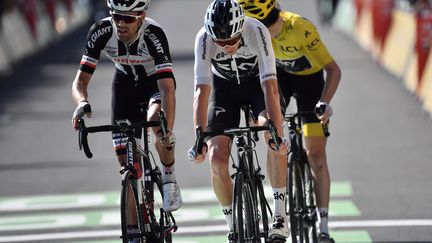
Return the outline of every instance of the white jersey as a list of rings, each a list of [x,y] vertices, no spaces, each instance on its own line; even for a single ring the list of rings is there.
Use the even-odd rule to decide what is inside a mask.
[[[195,84],[206,84],[211,85],[212,73],[224,79],[235,82],[239,84],[248,80],[254,79],[259,76],[261,83],[270,79],[276,79],[276,70],[274,52],[272,47],[272,43],[270,35],[267,29],[262,23],[255,19],[247,17],[245,19],[241,42],[239,48],[236,53],[232,56],[224,52],[222,47],[213,42],[212,38],[206,32],[204,26],[197,34],[195,44],[195,61],[194,70],[195,76],[194,80]]]

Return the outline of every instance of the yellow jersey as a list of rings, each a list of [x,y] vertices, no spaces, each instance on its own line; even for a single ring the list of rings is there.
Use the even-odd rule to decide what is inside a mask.
[[[303,17],[294,13],[283,11],[280,14],[284,21],[281,33],[276,37],[272,39],[272,43],[276,60],[277,66],[292,74],[299,75],[307,75],[315,73],[334,60],[333,58],[322,41],[316,28],[310,21]]]

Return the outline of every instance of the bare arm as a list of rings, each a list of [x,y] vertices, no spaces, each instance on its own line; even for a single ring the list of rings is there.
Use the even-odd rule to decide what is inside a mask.
[[[333,97],[337,89],[340,82],[341,76],[341,71],[339,67],[335,61],[333,61],[325,66],[324,69],[326,73],[326,80],[325,85],[322,96],[320,100],[329,103]]]
[[[275,126],[276,126],[277,131],[279,137],[283,136],[282,120],[283,120],[281,111],[279,95],[278,87],[276,79],[272,79],[264,82],[262,85],[263,90],[265,99],[266,110],[269,118],[273,121]]]
[[[325,66],[324,69],[326,73],[326,79],[322,95],[317,105],[318,106],[322,106],[322,103],[326,105],[325,111],[321,114],[316,116],[320,119],[322,124],[323,124],[327,123],[329,119],[333,112],[329,104],[333,97],[337,89],[340,82],[341,76],[341,71],[339,67],[335,61],[333,61]]]
[[[166,78],[158,80],[158,86],[160,91],[161,97],[161,101],[162,109],[164,112],[166,116],[168,125],[168,129],[173,130],[175,117],[176,102],[175,87],[175,83],[173,79],[171,78]]]
[[[81,118],[79,113],[80,107],[80,103],[87,103],[88,98],[88,94],[87,89],[89,83],[92,76],[91,74],[79,70],[73,82],[72,87],[72,97],[77,105],[78,105],[77,109],[76,109],[72,118],[72,125],[75,130],[77,129],[78,124],[78,120]],[[91,113],[88,113],[87,116],[90,117]]]
[[[210,97],[211,85],[196,85],[194,93],[193,112],[193,118],[194,128],[199,125],[199,126],[204,127],[207,122],[207,114],[209,95]],[[195,163],[200,163],[205,160],[205,156],[207,152],[206,146],[203,146],[202,150],[194,152],[193,156],[189,155]],[[189,154],[191,151],[189,149]]]
[[[91,74],[78,70],[77,74],[73,82],[72,87],[72,96],[76,104],[78,104],[82,101],[87,100],[88,98],[87,88],[89,83],[92,76]]]
[[[203,127],[206,125],[207,121],[207,114],[208,102],[211,90],[211,86],[207,85],[197,85],[196,84],[194,93],[193,112],[193,116],[194,128],[199,125]]]

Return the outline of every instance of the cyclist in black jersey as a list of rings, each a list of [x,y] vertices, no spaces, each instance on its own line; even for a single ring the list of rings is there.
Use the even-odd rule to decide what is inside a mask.
[[[205,131],[221,131],[226,128],[238,127],[240,120],[240,106],[250,104],[252,111],[258,119],[258,125],[264,125],[269,118],[274,122],[279,136],[283,137],[282,120],[276,76],[275,60],[269,33],[263,24],[252,18],[245,17],[242,8],[233,0],[214,0],[208,7],[205,16],[204,26],[197,34],[195,42],[195,62],[194,125],[205,127]],[[228,237],[229,242],[234,242],[232,215],[232,202],[233,188],[229,171],[229,161],[231,138],[223,135],[209,137],[207,142],[211,171],[211,178],[214,191],[218,199],[230,230]],[[267,168],[274,195],[274,224],[269,233],[270,238],[285,238],[289,237],[288,223],[285,212],[286,170],[287,139],[280,139],[281,145],[279,151],[268,150]],[[189,151],[189,158],[194,162],[199,163],[204,161],[207,150],[198,151],[194,145]],[[265,135],[265,141],[269,141],[270,137],[268,131]]]
[[[332,109],[329,104],[337,90],[341,77],[341,71],[338,65],[329,52],[320,37],[317,29],[310,21],[297,14],[281,10],[276,0],[237,0],[243,7],[247,16],[256,18],[266,25],[270,32],[277,65],[277,75],[282,94],[288,105],[291,96],[295,96],[300,111],[311,111],[318,109],[322,111],[320,116],[311,115],[304,118],[303,130],[308,158],[315,176],[316,184],[315,190],[320,222],[320,233],[318,243],[326,243],[335,242],[329,237],[328,224],[328,210],[330,198],[330,178],[326,154],[326,145],[327,139],[324,135],[322,124],[326,124],[332,114]]]
[[[153,120],[158,120],[158,111],[163,110],[166,115],[169,130],[164,137],[158,127],[153,129],[155,136],[155,146],[163,165],[162,181],[163,179],[164,201],[163,208],[167,211],[174,211],[181,207],[182,203],[179,187],[176,181],[174,170],[174,152],[175,138],[173,130],[175,113],[175,83],[168,43],[165,33],[158,23],[146,16],[146,10],[151,0],[107,0],[107,4],[110,10],[110,16],[95,23],[91,28],[88,34],[84,53],[81,60],[80,66],[72,86],[72,96],[78,106],[73,114],[72,125],[77,130],[77,121],[85,115],[91,117],[91,112],[85,111],[84,107],[89,104],[87,88],[93,73],[96,68],[101,52],[105,53],[115,64],[116,69],[112,86],[112,124],[116,120],[127,119],[131,122],[136,122],[144,119]],[[119,133],[113,133],[113,143],[120,165],[125,165],[126,153],[124,141],[125,136]],[[136,136],[141,138],[141,134],[137,132]]]

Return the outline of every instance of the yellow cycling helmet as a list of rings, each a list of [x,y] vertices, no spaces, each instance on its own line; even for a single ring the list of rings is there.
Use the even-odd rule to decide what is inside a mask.
[[[264,20],[276,6],[276,0],[237,0],[238,2],[243,8],[245,12],[246,16],[252,17],[257,19],[260,20]]]

